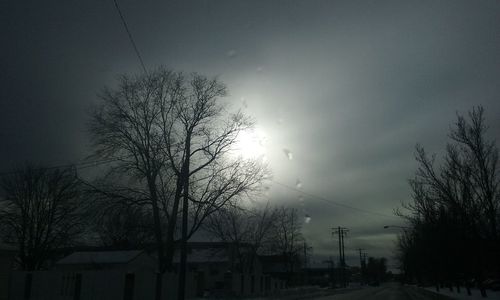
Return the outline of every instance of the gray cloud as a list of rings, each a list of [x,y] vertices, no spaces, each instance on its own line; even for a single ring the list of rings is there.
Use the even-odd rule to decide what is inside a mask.
[[[217,75],[228,84],[233,102],[239,106],[243,96],[249,112],[269,136],[268,153],[275,180],[294,186],[298,177],[303,184],[303,190],[349,205],[386,214],[410,196],[406,181],[414,172],[413,147],[418,141],[433,152],[443,151],[446,135],[457,111],[465,112],[475,105],[485,105],[492,138],[500,136],[500,100],[500,3],[496,1],[226,1],[163,2],[122,0],[122,8],[147,66],[165,64],[177,69]],[[82,159],[88,152],[85,130],[86,110],[104,85],[113,85],[116,74],[140,71],[140,67],[111,2],[105,1],[23,3],[11,0],[0,8],[0,33],[5,40],[0,50],[0,136],[2,140],[0,168],[4,170],[27,159],[56,164]],[[355,263],[354,248],[363,247],[375,255],[392,256],[394,235],[383,231],[383,225],[400,220],[369,215],[306,198],[304,207],[313,220],[303,228],[319,255],[326,257],[331,250],[329,227],[341,225],[352,228],[352,235],[346,243]],[[273,203],[288,203],[301,209],[297,193],[274,185],[268,196]],[[288,160],[282,152],[286,148],[293,152],[293,160]]]

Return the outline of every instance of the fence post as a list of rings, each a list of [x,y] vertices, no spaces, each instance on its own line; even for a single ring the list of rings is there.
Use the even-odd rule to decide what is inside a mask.
[[[74,293],[73,298],[75,300],[80,300],[81,296],[82,275],[81,273],[77,273],[75,277]]]
[[[31,298],[32,284],[33,274],[31,273],[27,273],[25,274],[24,291],[24,300],[28,300]]]

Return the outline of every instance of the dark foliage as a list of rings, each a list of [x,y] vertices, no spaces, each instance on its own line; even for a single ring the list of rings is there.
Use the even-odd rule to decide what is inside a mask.
[[[434,156],[429,157],[422,146],[416,146],[416,157],[418,167],[415,176],[410,182],[413,193],[413,202],[404,205],[409,214],[398,213],[406,218],[411,226],[399,236],[399,258],[407,280],[422,282],[482,282],[486,277],[500,277],[499,217],[500,187],[498,163],[498,151],[494,141],[488,140],[483,107],[472,109],[467,118],[459,115],[456,122],[449,135],[451,142],[447,145],[446,153],[438,167]]]
[[[83,230],[84,207],[80,200],[80,190],[76,172],[73,168],[57,169],[49,169],[28,165],[23,168],[19,168],[10,175],[3,177],[0,183],[2,194],[0,201],[0,232],[4,241],[16,245],[18,249],[18,260],[21,270],[36,270],[44,268],[47,261],[53,255],[53,251],[60,247],[71,245]]]

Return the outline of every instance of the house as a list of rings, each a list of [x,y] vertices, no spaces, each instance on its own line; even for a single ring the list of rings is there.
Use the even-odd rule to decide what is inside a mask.
[[[300,281],[300,268],[299,261],[295,260],[290,260],[290,258],[284,255],[263,255],[258,257],[261,262],[263,267],[262,270],[263,273],[274,278],[276,278],[289,285],[297,285]]]
[[[77,251],[57,261],[51,270],[31,272],[15,272],[12,283],[12,295],[11,300],[24,299],[51,299],[55,300],[78,299],[82,300],[91,299],[117,299],[124,300],[153,299],[156,283],[159,278],[157,272],[157,261],[154,252],[150,253],[142,250],[106,250],[98,251],[94,250],[90,251]],[[251,273],[240,271],[237,255],[245,252],[237,251],[234,245],[225,243],[188,243],[186,285],[186,298],[192,298],[209,295],[214,296],[251,295],[268,294],[283,286],[282,282],[262,273],[262,267],[259,260],[255,260]],[[174,257],[174,272],[166,273],[162,276],[162,291],[166,298],[176,298],[180,257],[178,252]]]
[[[49,271],[15,272],[13,278],[11,288],[11,299],[52,299],[56,300],[77,299],[113,299],[128,300],[149,298],[153,297],[156,274],[156,260],[146,252],[141,250],[111,251],[77,251],[57,261]]]
[[[333,286],[335,281],[335,276],[338,271],[334,269],[332,264],[327,262],[321,263],[313,262],[306,268],[301,269],[304,277],[304,281],[305,281],[307,285],[314,285],[324,287]]]
[[[0,244],[0,300],[5,300],[9,299],[9,286],[11,278],[12,273],[15,267],[15,259],[17,252],[17,248],[11,245],[5,244]]]
[[[146,252],[142,250],[125,250],[123,251],[81,251],[75,252],[58,261],[53,268],[54,270],[69,271],[100,270],[121,270],[129,272],[145,271],[154,272],[156,271],[156,259],[152,257]]]
[[[248,263],[249,255],[248,245],[243,244],[236,246],[235,244],[219,242],[198,242],[188,244],[187,264],[188,272],[195,274],[196,296],[202,296],[208,293],[213,295],[226,296],[267,294],[283,286],[281,281],[263,273],[263,267],[260,259],[256,256],[251,262],[251,268],[242,268],[242,264]],[[174,257],[174,265],[177,269],[180,261],[180,255],[178,251]]]

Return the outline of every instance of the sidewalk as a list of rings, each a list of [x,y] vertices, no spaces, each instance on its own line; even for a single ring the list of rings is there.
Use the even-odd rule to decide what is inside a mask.
[[[312,299],[329,296],[337,294],[341,294],[365,288],[365,286],[354,285],[344,288],[340,288],[334,289],[314,287],[303,289],[305,288],[291,288],[286,290],[282,290],[281,293],[272,295],[264,296],[258,296],[254,297],[250,296],[244,297],[237,297],[234,299],[251,300],[301,300]]]
[[[500,291],[486,290],[487,297],[483,298],[480,293],[480,290],[475,288],[471,289],[471,296],[467,295],[467,290],[463,287],[460,288],[460,292],[458,294],[455,286],[452,293],[448,288],[441,288],[439,294],[447,296],[454,299],[463,299],[472,300],[481,299],[479,300],[491,299],[500,300]],[[427,287],[423,289],[436,293],[438,293],[434,287]]]

